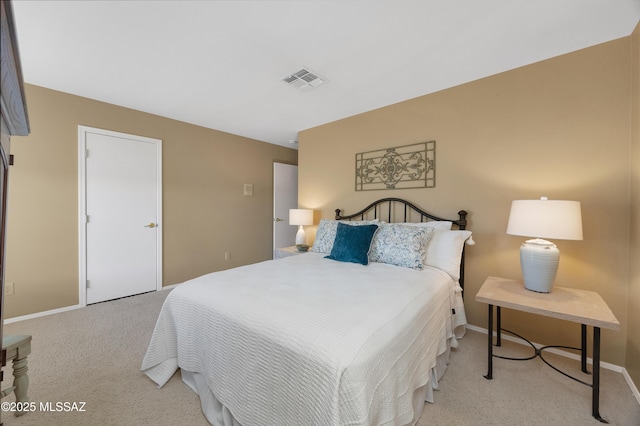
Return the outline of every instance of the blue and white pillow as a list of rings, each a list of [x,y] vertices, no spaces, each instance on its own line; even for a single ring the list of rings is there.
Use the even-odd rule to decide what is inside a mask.
[[[369,255],[370,261],[390,264],[419,270],[423,269],[426,263],[427,247],[435,229],[431,227],[418,227],[399,224],[382,224],[375,235]]]
[[[408,226],[435,228],[433,229],[437,230],[451,230],[453,223],[450,221],[428,221],[424,222],[407,222],[402,224]]]

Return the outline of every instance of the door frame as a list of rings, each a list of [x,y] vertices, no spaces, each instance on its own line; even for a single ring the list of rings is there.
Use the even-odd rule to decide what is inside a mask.
[[[78,213],[79,247],[79,305],[83,307],[87,306],[87,271],[86,266],[87,262],[86,231],[87,218],[86,205],[86,141],[88,133],[96,133],[107,136],[134,140],[147,143],[153,143],[156,147],[157,170],[156,179],[156,217],[159,225],[156,229],[157,233],[156,246],[156,291],[162,290],[163,284],[162,274],[163,268],[163,255],[162,244],[163,238],[162,205],[162,140],[80,125],[78,125]]]

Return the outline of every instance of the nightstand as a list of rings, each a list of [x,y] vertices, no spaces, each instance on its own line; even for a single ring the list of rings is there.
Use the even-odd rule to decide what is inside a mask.
[[[290,246],[288,247],[277,248],[275,251],[275,259],[278,259],[291,256],[308,253],[299,251],[298,250],[296,246]],[[311,249],[310,247],[309,250]]]
[[[538,293],[525,289],[523,284],[515,280],[493,277],[488,277],[477,294],[475,300],[488,304],[488,372],[485,378],[493,380],[493,358],[524,360],[540,357],[545,363],[569,378],[592,388],[592,416],[601,422],[608,423],[599,415],[600,359],[600,328],[620,330],[620,324],[600,295],[595,292],[554,286],[552,293]],[[539,349],[523,337],[501,327],[501,307],[574,322],[581,324],[581,348],[573,348],[565,346],[544,346]],[[592,383],[587,383],[559,370],[544,359],[543,350],[551,347],[580,350],[582,371],[587,373],[587,326],[593,327],[593,374]],[[497,307],[496,346],[501,346],[501,332],[504,331],[528,342],[534,350],[534,354],[527,358],[509,358],[493,354],[493,305]]]

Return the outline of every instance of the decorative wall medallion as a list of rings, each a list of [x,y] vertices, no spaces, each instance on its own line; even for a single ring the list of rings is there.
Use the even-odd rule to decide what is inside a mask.
[[[415,144],[396,147],[356,154],[356,191],[391,189],[422,188],[430,188],[435,187],[435,141],[430,141]]]

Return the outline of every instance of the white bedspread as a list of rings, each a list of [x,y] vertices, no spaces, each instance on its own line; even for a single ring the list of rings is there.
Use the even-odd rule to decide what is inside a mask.
[[[463,319],[452,319],[451,311],[457,286],[445,272],[432,268],[420,271],[374,262],[367,266],[324,259],[322,254],[309,253],[206,275],[177,286],[166,299],[142,364],[143,372],[162,387],[178,368],[202,374],[215,397],[244,425],[343,425],[408,424],[414,417],[412,399],[414,390],[428,383],[438,355],[446,350],[447,341],[453,337],[453,328],[465,322],[462,305],[457,308]]]

